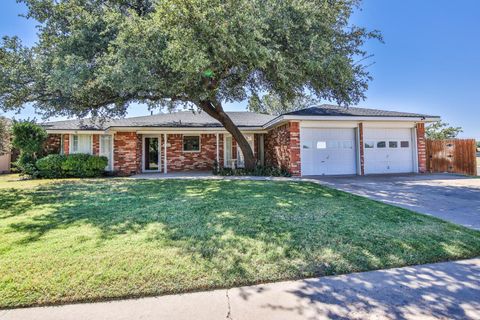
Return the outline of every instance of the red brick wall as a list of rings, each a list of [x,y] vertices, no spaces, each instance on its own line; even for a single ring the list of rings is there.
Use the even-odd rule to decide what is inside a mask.
[[[300,146],[300,128],[298,122],[289,122],[289,123],[282,125],[271,130],[265,135],[265,161],[267,165],[284,168],[290,171],[292,175],[297,176],[301,175]]]
[[[359,123],[358,125],[359,129],[359,144],[360,162],[360,169],[362,177],[364,174],[365,176],[365,163],[364,158],[365,160],[364,153],[364,132],[363,123]]]
[[[118,172],[121,175],[127,175],[135,173],[139,173],[141,170],[141,136],[136,134],[135,132],[119,132],[114,135],[114,171]]]
[[[99,155],[99,136],[98,134],[94,134],[93,136],[92,134],[92,143],[93,155]]]
[[[45,154],[58,154],[60,153],[61,143],[61,134],[48,134],[47,139],[44,144],[44,150]]]
[[[69,142],[70,135],[68,134],[63,134],[63,142],[64,150],[64,154],[67,155],[69,154],[69,150],[70,140]]]
[[[201,171],[212,170],[214,162],[216,159],[216,134],[200,134],[200,152],[183,152],[183,134],[169,134],[167,140],[168,143],[167,148],[167,168],[168,172],[189,171]],[[222,155],[221,160],[223,160],[223,141],[218,145],[221,147],[219,151],[220,155]],[[163,144],[162,146],[162,156],[163,154]]]
[[[417,141],[418,163],[418,167],[419,173],[426,173],[427,171],[426,145],[425,131],[425,127],[424,123],[417,123],[416,128]]]

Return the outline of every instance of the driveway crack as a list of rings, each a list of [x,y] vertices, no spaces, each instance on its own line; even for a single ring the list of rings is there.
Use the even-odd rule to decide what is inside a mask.
[[[229,320],[233,320],[232,316],[231,315],[231,307],[230,302],[229,291],[227,288],[226,292],[227,308],[227,312],[226,319]]]

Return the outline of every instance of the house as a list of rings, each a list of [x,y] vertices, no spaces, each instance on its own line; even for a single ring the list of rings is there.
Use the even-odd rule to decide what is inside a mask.
[[[245,112],[228,112],[230,117],[243,133],[251,146],[258,163],[286,168],[295,176],[396,173],[426,172],[425,123],[438,121],[439,117],[420,114],[328,105],[321,105],[275,116]],[[43,124],[49,134],[47,146],[52,152],[71,153],[86,153],[105,156],[110,160],[107,169],[125,175],[146,172],[170,172],[211,170],[216,162],[222,167],[244,166],[242,153],[229,133],[215,120],[203,112],[184,111],[173,113],[104,121],[76,120],[51,122]]]

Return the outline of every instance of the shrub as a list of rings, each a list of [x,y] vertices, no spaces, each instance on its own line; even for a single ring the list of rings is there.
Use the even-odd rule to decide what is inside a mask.
[[[40,159],[36,162],[36,166],[39,172],[39,177],[50,178],[60,178],[65,176],[65,172],[62,169],[62,165],[66,160],[66,156],[57,154],[52,154]]]
[[[259,176],[282,177],[290,177],[291,173],[287,170],[283,168],[279,168],[270,166],[257,166],[253,169],[237,168],[231,169],[233,168],[219,168],[215,165],[213,173],[216,175],[225,176]]]
[[[74,177],[80,178],[89,177],[97,177],[102,175],[108,163],[108,159],[105,157],[96,156],[85,154],[74,154],[70,155],[50,155],[41,159],[36,162],[36,166],[38,169],[38,177],[51,178]]]
[[[108,163],[108,158],[101,156],[94,156],[86,154],[73,154],[67,156],[61,167],[66,176],[83,178],[84,177],[96,177],[101,175],[104,171]]]
[[[19,173],[23,175],[29,176],[33,178],[37,178],[39,173],[35,165],[35,159],[33,155],[22,152],[21,152],[17,160],[14,164],[15,168],[18,169]]]

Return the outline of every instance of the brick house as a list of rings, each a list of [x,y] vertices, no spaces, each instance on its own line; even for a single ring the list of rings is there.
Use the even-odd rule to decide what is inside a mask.
[[[347,108],[330,105],[323,105],[275,116],[246,112],[228,112],[231,118],[248,140],[259,164],[285,168],[295,176],[392,173],[415,172],[426,172],[426,158],[424,125],[428,122],[438,121],[439,117],[408,113],[351,107]],[[106,156],[109,160],[108,170],[124,175],[146,172],[165,173],[183,171],[211,171],[216,163],[223,167],[242,167],[244,163],[242,153],[229,133],[215,120],[203,112],[184,111],[180,112],[97,122],[89,119],[51,122],[43,124],[49,134],[46,147],[50,153],[86,153]]]

